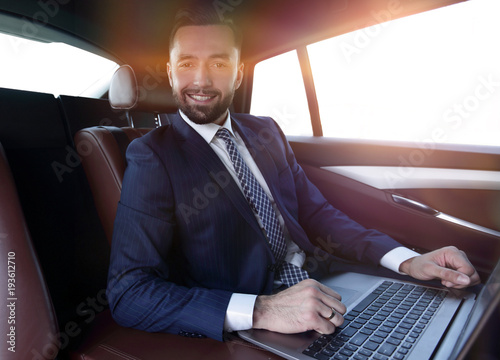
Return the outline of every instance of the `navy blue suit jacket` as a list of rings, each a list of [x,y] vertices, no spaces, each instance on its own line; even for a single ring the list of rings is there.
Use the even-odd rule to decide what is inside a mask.
[[[255,294],[269,293],[273,290],[274,268],[275,260],[268,244],[246,199],[218,157],[202,137],[177,115],[171,125],[161,127],[132,142],[127,151],[128,166],[124,177],[121,197],[115,221],[108,286],[108,297],[112,313],[116,321],[122,325],[154,332],[168,332],[184,334],[198,334],[222,340],[226,308],[233,292]],[[267,182],[293,241],[307,253],[320,258],[325,258],[324,250],[339,256],[377,265],[382,255],[400,244],[381,233],[364,228],[330,205],[314,185],[306,178],[282,132],[272,119],[238,114],[231,117],[233,128],[241,135]],[[318,243],[322,245],[329,244],[326,249],[321,250],[314,245]]]

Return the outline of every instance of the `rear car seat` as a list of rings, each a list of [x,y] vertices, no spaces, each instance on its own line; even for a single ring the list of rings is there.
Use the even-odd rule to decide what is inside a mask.
[[[80,97],[64,95],[60,95],[58,99],[60,103],[62,111],[68,124],[68,134],[72,143],[76,132],[84,128],[95,126],[110,126],[123,127],[128,126],[127,116],[124,110],[115,110],[110,108],[109,101],[104,99],[97,99]],[[151,116],[151,126],[154,126],[153,118]]]
[[[114,219],[116,214],[117,207],[121,192],[123,175],[126,167],[125,156],[126,149],[130,142],[135,139],[142,136],[151,130],[144,128],[138,129],[127,127],[123,128],[111,127],[92,127],[78,131],[75,137],[75,144],[83,165],[94,200],[95,205],[107,238],[109,243],[111,243]]]
[[[109,249],[101,224],[95,210],[82,166],[69,138],[58,100],[51,94],[0,88],[0,141],[4,148],[17,189],[22,208],[35,250],[49,289],[57,316],[60,328],[64,329],[65,324],[80,317],[75,310],[90,294],[94,294],[105,287]]]
[[[59,334],[56,317],[48,290],[34,250],[17,194],[16,188],[1,143],[0,146],[0,269],[0,288],[3,289],[0,308],[0,322],[2,326],[4,339],[0,342],[0,359],[54,359],[58,353],[59,349],[58,338]]]
[[[109,243],[112,237],[114,220],[121,191],[122,180],[126,166],[125,153],[127,147],[131,141],[149,132],[153,128],[144,128],[105,126],[95,126],[78,131],[75,136],[75,146],[80,156],[93,196],[95,204]],[[133,69],[127,65],[123,65],[115,73],[112,79],[109,94],[109,105],[116,111],[126,111],[130,125],[134,125],[134,113],[148,113],[155,117],[158,125],[168,123],[167,113],[175,113],[177,109],[167,80],[157,83],[148,84],[148,87],[142,86]]]

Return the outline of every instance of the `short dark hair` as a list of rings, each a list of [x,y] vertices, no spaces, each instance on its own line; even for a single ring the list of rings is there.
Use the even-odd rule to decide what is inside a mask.
[[[184,26],[196,26],[219,25],[228,26],[233,32],[236,48],[240,51],[243,38],[242,33],[238,26],[236,26],[231,18],[219,14],[213,6],[202,5],[193,6],[179,9],[176,14],[173,27],[170,34],[169,43],[169,54],[172,48],[175,35],[179,29]]]

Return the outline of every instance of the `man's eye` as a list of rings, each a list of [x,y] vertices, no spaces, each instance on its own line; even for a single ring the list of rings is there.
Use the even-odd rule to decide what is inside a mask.
[[[216,63],[213,65],[217,68],[221,68],[225,67],[225,64],[221,63]]]
[[[183,68],[187,68],[192,67],[192,63],[182,63],[178,65],[180,66],[178,67]]]

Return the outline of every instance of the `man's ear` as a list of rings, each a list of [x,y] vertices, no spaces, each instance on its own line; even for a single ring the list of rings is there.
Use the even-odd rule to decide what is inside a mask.
[[[166,66],[168,78],[169,78],[169,82],[171,87],[173,86],[173,84],[171,72],[172,71],[170,62],[167,62]]]
[[[244,64],[242,61],[238,66],[237,73],[237,77],[235,83],[235,90],[239,88],[242,82],[244,74]]]

